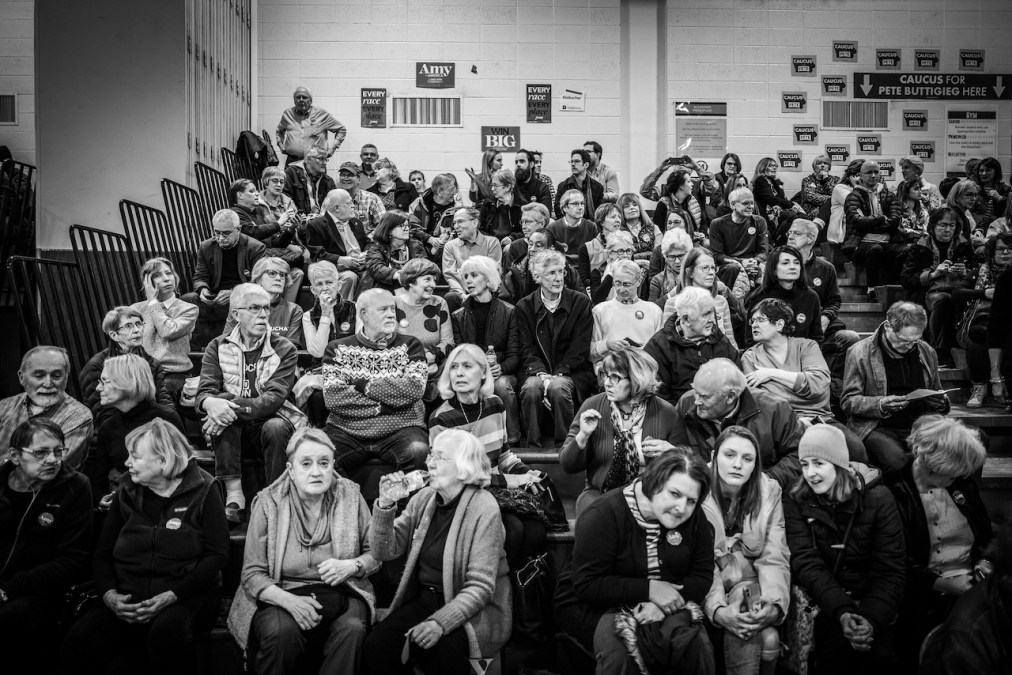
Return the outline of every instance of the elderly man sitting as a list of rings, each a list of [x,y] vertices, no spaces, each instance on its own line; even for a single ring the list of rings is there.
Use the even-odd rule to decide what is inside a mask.
[[[909,302],[900,301],[889,307],[885,320],[872,335],[858,342],[847,351],[841,406],[848,417],[848,427],[864,441],[870,462],[888,474],[901,470],[907,461],[909,450],[906,441],[914,423],[921,415],[929,413],[948,414],[950,406],[947,396],[939,395],[909,400],[906,395],[918,389],[941,390],[937,356],[934,349],[921,339],[927,323],[925,307]]]
[[[422,401],[427,379],[427,361],[424,348],[418,338],[397,333],[395,297],[384,289],[371,289],[362,293],[356,304],[360,331],[354,335],[330,342],[324,355],[322,385],[329,414],[326,431],[336,446],[335,466],[347,475],[372,458],[379,458],[403,472],[423,467],[429,448]]]
[[[226,514],[230,523],[237,524],[246,505],[241,482],[242,455],[263,456],[268,485],[285,471],[287,443],[295,428],[305,423],[305,416],[288,400],[296,377],[297,348],[288,339],[272,334],[268,322],[271,296],[256,284],[241,284],[232,291],[229,310],[238,324],[230,334],[217,337],[207,346],[203,358],[195,408],[205,418],[203,432],[213,439],[216,476],[224,482],[226,493]]]
[[[37,417],[48,418],[57,424],[64,433],[64,445],[67,449],[62,463],[73,469],[78,469],[83,463],[94,430],[92,412],[65,392],[70,372],[70,362],[67,352],[62,347],[42,345],[28,350],[22,358],[18,374],[23,393],[0,400],[0,448],[9,448],[13,432],[25,420]]]
[[[333,263],[339,271],[339,282],[338,289],[342,298],[353,300],[356,294],[360,275],[364,267],[365,251],[369,242],[362,224],[357,217],[352,199],[348,192],[342,189],[335,189],[328,193],[323,203],[323,214],[307,222],[305,240],[314,262],[325,261]]]
[[[672,441],[676,445],[688,445],[707,462],[711,459],[716,439],[724,429],[732,425],[743,426],[757,436],[764,472],[777,481],[784,490],[791,489],[801,473],[797,450],[804,429],[789,404],[770,394],[747,388],[745,376],[733,362],[724,358],[716,358],[699,367],[694,379],[691,391],[682,396],[676,407],[679,423],[675,425],[677,439]]]
[[[693,380],[701,365],[715,358],[725,358],[737,363],[738,351],[717,326],[714,297],[707,289],[689,286],[685,288],[673,298],[674,312],[668,319],[663,328],[650,338],[643,349],[657,361],[660,384],[657,395],[675,405],[690,388]]]

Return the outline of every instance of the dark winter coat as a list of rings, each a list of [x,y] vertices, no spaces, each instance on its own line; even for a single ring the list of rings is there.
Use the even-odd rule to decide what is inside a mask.
[[[490,345],[494,348],[498,362],[504,375],[515,375],[520,367],[519,330],[516,309],[513,305],[500,299],[493,297],[488,314],[483,344],[478,345],[484,352]],[[461,307],[451,315],[454,337],[454,343],[458,345],[466,343],[477,344],[477,330],[473,308],[475,302],[473,296],[468,296]]]
[[[673,405],[677,405],[682,396],[691,388],[692,381],[700,366],[715,358],[727,358],[739,364],[739,352],[715,324],[712,334],[698,344],[683,338],[677,329],[677,315],[673,314],[668,319],[663,328],[650,339],[644,347],[644,351],[657,361],[660,386],[656,394]]]

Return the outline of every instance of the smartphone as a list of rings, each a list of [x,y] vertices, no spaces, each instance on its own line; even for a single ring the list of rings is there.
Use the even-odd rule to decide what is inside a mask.
[[[757,583],[751,583],[743,588],[743,597],[739,612],[746,613],[748,612],[757,613],[762,610],[763,602],[760,597],[760,590]]]

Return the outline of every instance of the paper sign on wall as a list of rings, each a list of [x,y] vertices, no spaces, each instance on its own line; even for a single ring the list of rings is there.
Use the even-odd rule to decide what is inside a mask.
[[[482,150],[494,150],[502,152],[513,152],[520,148],[520,128],[517,126],[484,126],[481,128],[482,140]]]
[[[825,152],[826,154],[834,164],[845,164],[849,162],[850,158],[850,144],[835,144],[831,145],[827,144],[825,147]]]
[[[778,151],[777,155],[779,164],[781,171],[790,172],[801,172],[801,151]]]
[[[794,124],[793,129],[794,145],[818,145],[818,124]]]
[[[386,117],[386,103],[387,91],[385,88],[381,89],[367,89],[363,88],[361,91],[361,126],[364,128],[386,128],[387,124]]]
[[[878,161],[880,172],[880,176],[883,180],[892,181],[896,178],[896,165],[895,160],[889,159],[879,159]]]
[[[703,158],[718,160],[726,153],[727,147],[726,119],[727,109],[727,102],[683,102],[675,102],[675,144],[679,154],[687,154],[698,160]]]
[[[846,76],[840,75],[822,75],[822,86],[823,94],[827,96],[846,96],[847,80]]]
[[[933,163],[935,160],[935,141],[910,141],[910,155],[916,156],[926,163]]]
[[[551,123],[552,119],[552,86],[549,84],[526,84],[526,91],[527,123]]]
[[[985,50],[977,49],[972,50],[960,50],[959,55],[959,70],[964,71],[984,71]]]
[[[918,71],[938,71],[940,62],[940,50],[936,49],[916,49],[914,52],[914,68]]]
[[[781,98],[782,104],[782,113],[807,113],[807,92],[788,92],[784,91]]]
[[[434,88],[438,89],[451,88],[455,87],[455,63],[443,62],[416,62],[416,87],[421,88]]]
[[[993,157],[998,155],[997,140],[997,116],[995,110],[955,110],[949,109],[947,113],[945,164],[944,169],[946,173],[964,174],[967,159],[975,158]]]
[[[856,62],[858,53],[858,41],[833,41],[833,62]]]
[[[816,73],[816,55],[791,55],[792,76],[814,77]]]
[[[560,110],[570,112],[581,112],[585,111],[585,93],[569,89],[564,89],[560,98]]]
[[[901,63],[901,49],[876,49],[876,70],[896,70],[900,69]]]
[[[881,134],[859,134],[856,140],[859,154],[876,155],[881,155],[881,150],[882,138]]]
[[[904,131],[926,131],[928,128],[928,114],[927,110],[902,110],[903,128]]]

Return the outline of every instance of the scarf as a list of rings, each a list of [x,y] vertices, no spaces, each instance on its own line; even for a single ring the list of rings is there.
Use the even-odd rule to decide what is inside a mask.
[[[623,488],[623,494],[633,517],[637,524],[646,534],[647,579],[654,580],[660,580],[660,568],[658,550],[658,546],[662,528],[658,522],[648,523],[639,508],[636,496],[636,486],[641,484],[641,480],[636,480]]]
[[[636,443],[636,435],[641,432],[644,420],[646,406],[642,403],[633,403],[631,412],[627,422],[627,427],[623,428],[624,419],[617,404],[613,402],[611,406],[611,414],[610,418],[614,442],[614,448],[612,461],[605,479],[602,485],[602,493],[628,484],[639,476],[642,471],[643,465],[642,453]]]
[[[330,515],[333,505],[333,492],[329,489],[323,496],[320,515],[313,531],[309,531],[308,523],[312,520],[309,511],[299,492],[293,485],[290,491],[290,509],[295,524],[296,536],[300,544],[307,549],[329,543],[331,539],[331,532]]]

